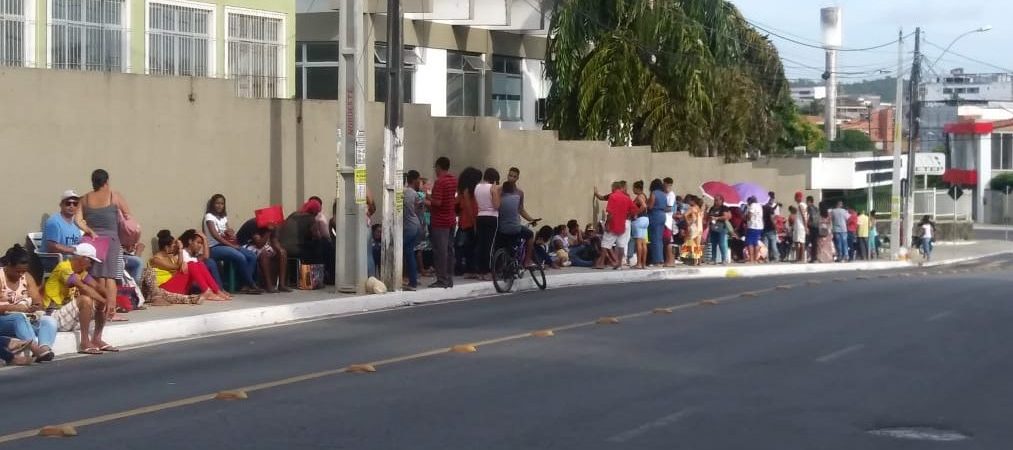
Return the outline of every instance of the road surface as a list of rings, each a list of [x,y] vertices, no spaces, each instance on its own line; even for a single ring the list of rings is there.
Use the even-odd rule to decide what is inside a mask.
[[[961,266],[886,272],[645,283],[550,290],[329,319],[166,344],[99,356],[67,359],[43,366],[1,370],[6,414],[0,425],[0,449],[414,449],[812,449],[1007,448],[1013,440],[1013,382],[1013,304],[1010,300],[1012,260],[1003,257]],[[74,422],[79,435],[71,438],[28,437],[42,426]],[[213,393],[247,387],[248,400],[208,400]],[[376,373],[358,374],[339,372],[348,365],[375,362]],[[478,343],[475,353],[448,353],[448,346]],[[555,329],[553,337],[531,337],[528,332]],[[617,324],[594,324],[599,317],[620,317]],[[660,307],[672,307],[671,314],[651,314]]]

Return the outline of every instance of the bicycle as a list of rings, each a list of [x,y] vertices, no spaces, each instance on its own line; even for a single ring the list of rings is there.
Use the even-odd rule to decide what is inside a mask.
[[[494,287],[498,293],[505,293],[510,292],[516,279],[523,278],[525,271],[529,272],[536,286],[541,290],[545,290],[547,286],[543,262],[526,268],[522,265],[525,257],[527,240],[522,237],[518,237],[514,241],[513,246],[506,248],[501,248],[495,251],[492,257],[492,267],[491,274]]]

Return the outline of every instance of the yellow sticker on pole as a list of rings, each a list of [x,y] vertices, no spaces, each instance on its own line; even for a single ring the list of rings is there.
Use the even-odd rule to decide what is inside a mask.
[[[366,192],[367,170],[365,165],[357,165],[354,169],[355,197],[355,203],[358,205],[362,205],[366,203]]]

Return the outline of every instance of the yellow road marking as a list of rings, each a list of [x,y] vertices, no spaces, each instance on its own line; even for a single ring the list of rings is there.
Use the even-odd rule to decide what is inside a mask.
[[[234,393],[241,393],[245,396],[249,393],[303,382],[345,373],[376,372],[376,367],[434,356],[447,353],[448,349],[444,347],[432,350],[334,369],[320,371],[213,393],[194,396],[178,400],[155,404],[45,427],[32,429],[0,436],[0,444],[16,441],[37,436],[44,428],[48,430],[61,429],[74,429],[113,421],[211,401],[219,398],[220,394],[228,392],[230,398],[240,398]],[[741,293],[712,299],[660,308],[674,311],[708,305],[715,305],[736,299]],[[512,341],[532,337],[535,333],[528,332],[467,344],[473,347],[477,347]],[[655,313],[655,309],[613,317],[603,317],[610,323],[617,323],[621,320],[647,316]],[[565,331],[596,325],[600,321],[590,321],[555,327],[545,330],[551,332]],[[775,290],[771,288],[746,293],[754,296]]]

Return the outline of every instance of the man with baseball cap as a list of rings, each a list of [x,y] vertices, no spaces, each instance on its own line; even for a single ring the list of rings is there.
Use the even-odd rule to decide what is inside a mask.
[[[59,213],[49,217],[44,225],[42,242],[40,251],[50,253],[60,253],[68,256],[74,254],[74,248],[80,241],[83,233],[74,220],[79,207],[80,196],[73,190],[66,190],[61,196]],[[52,270],[52,267],[46,267],[47,270]]]
[[[100,354],[104,352],[118,352],[117,348],[102,341],[102,334],[106,321],[112,317],[115,312],[115,304],[106,305],[104,288],[88,272],[93,262],[101,262],[95,247],[88,243],[81,243],[74,247],[72,256],[55,267],[45,285],[44,305],[48,308],[56,308],[52,315],[57,321],[59,331],[81,330],[79,354]],[[92,319],[95,323],[94,331],[90,332]]]

